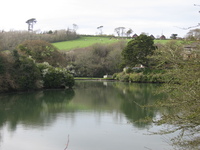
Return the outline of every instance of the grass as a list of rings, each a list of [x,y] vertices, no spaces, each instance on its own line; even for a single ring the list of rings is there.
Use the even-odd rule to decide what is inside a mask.
[[[67,51],[72,50],[78,48],[82,48],[90,46],[96,43],[105,43],[105,44],[109,43],[113,43],[118,41],[119,40],[112,38],[111,40],[110,37],[81,37],[75,40],[69,41],[67,41],[54,43],[52,44],[60,50],[65,50]]]
[[[77,48],[81,48],[88,47],[96,43],[106,43],[104,44],[114,43],[118,41],[120,41],[116,38],[112,38],[112,39],[109,37],[83,37],[85,36],[81,37],[75,40],[60,42],[54,43],[52,44],[60,50],[62,50],[69,51]],[[159,43],[164,44],[170,41],[171,40],[154,40],[155,43]],[[127,39],[127,42],[131,40],[132,39]],[[180,41],[182,40],[178,40],[176,41]]]

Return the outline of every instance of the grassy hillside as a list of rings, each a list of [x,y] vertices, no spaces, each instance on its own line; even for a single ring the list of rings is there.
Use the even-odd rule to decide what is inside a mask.
[[[109,43],[113,43],[119,41],[117,38],[103,37],[81,37],[75,40],[61,42],[53,43],[53,45],[57,47],[59,50],[63,50],[68,51],[78,48],[81,48],[90,46],[96,43],[105,43],[105,44]],[[171,40],[155,40],[155,43],[161,43],[163,44],[170,41]],[[132,39],[128,39],[127,42],[130,40]]]
[[[116,39],[112,38],[112,39],[109,37],[80,37],[80,38],[75,40],[62,42],[53,43],[53,45],[57,47],[60,50],[67,50],[65,51],[71,50],[77,48],[81,48],[90,46],[96,43],[113,43],[118,41],[118,39]]]

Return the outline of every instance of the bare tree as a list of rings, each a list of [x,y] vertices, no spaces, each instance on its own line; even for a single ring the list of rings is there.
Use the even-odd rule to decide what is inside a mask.
[[[28,31],[33,31],[33,25],[37,22],[35,18],[32,18],[26,21],[26,22],[28,25]]]

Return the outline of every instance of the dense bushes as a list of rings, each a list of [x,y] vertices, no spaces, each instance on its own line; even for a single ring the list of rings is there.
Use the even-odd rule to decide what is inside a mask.
[[[47,63],[39,63],[41,64],[36,63],[38,58],[33,55],[35,59],[34,58],[27,55],[20,53],[19,54],[16,50],[12,52],[0,52],[0,70],[1,68],[0,75],[0,92],[19,91],[25,91],[38,89],[43,88],[60,88],[67,87],[71,88],[74,84],[74,79],[72,75],[65,69],[61,67],[54,67],[50,65],[46,62]],[[42,50],[43,52],[47,52],[47,51],[51,52],[51,49],[48,48],[52,46],[47,44],[48,45],[44,45]],[[28,47],[24,46],[25,50],[28,54],[32,54],[36,52],[34,49],[25,49]],[[51,62],[55,61],[56,65],[57,63],[57,58],[52,57]],[[50,59],[45,57],[44,61],[45,59],[49,60]],[[39,45],[39,49],[40,47],[42,45]]]
[[[167,76],[167,74],[163,74],[159,73],[155,74],[156,73],[144,74],[143,72],[139,73],[133,72],[135,73],[130,73],[128,74],[124,72],[120,72],[122,73],[114,74],[113,78],[114,76],[114,79],[125,82],[138,82],[149,83],[147,82],[156,83],[162,83],[167,81],[168,80],[169,80]]]
[[[149,64],[151,65],[147,68],[143,69],[138,69],[134,70],[129,67],[123,72],[114,75],[114,78],[121,81],[130,82],[146,82],[161,83],[165,82],[176,83],[180,83],[180,80],[174,72],[177,68],[178,67],[184,67],[187,63],[189,58],[190,59],[196,59],[198,55],[196,50],[195,53],[196,54],[192,54],[195,52],[190,52],[188,56],[188,51],[184,51],[184,45],[180,43],[175,41],[172,41],[164,44],[157,44],[157,48],[154,52],[152,56],[148,56]]]
[[[53,67],[51,66],[47,63],[42,63],[37,65],[40,70],[42,74],[42,78],[43,84],[45,88],[56,88],[67,87],[72,88],[74,84],[74,80],[72,75],[70,75],[70,74],[66,69],[57,67]]]
[[[29,89],[30,90],[39,88],[39,85],[37,85],[37,81],[41,80],[40,79],[41,74],[39,70],[33,60],[33,59],[23,56],[19,56],[21,57],[15,58],[16,59],[13,65],[14,68],[13,69],[11,73],[10,71],[11,76],[13,76],[14,80],[15,81],[18,88],[17,89],[21,90],[25,90]]]
[[[64,54],[58,51],[58,49],[51,44],[45,41],[41,40],[27,40],[23,42],[17,47],[17,49],[20,53],[21,54],[29,57],[29,56],[34,59],[37,63],[48,62],[50,65],[55,66],[65,66],[66,64],[66,63],[65,59]]]

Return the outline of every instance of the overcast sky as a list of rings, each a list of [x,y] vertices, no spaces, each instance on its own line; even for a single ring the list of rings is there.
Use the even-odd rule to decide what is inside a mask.
[[[36,18],[37,22],[34,27],[34,30],[39,30],[43,31],[65,29],[74,27],[71,24],[77,24],[78,28],[77,32],[81,34],[94,34],[98,33],[97,27],[103,26],[103,33],[108,34],[114,34],[114,29],[117,27],[124,27],[127,29],[131,28],[137,35],[143,32],[156,36],[163,34],[169,37],[173,33],[175,33],[182,37],[190,30],[179,29],[197,25],[200,21],[200,6],[194,6],[194,4],[200,5],[200,0],[1,0],[0,7],[0,30],[27,30],[28,26],[25,22],[31,18]]]

